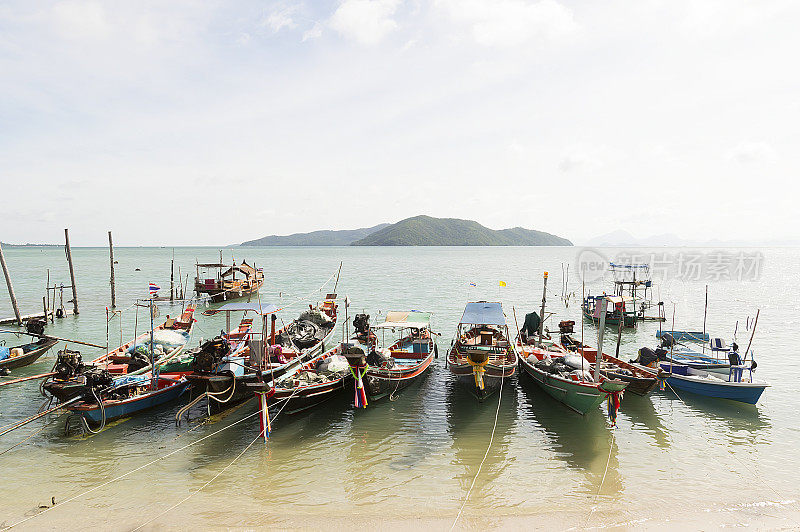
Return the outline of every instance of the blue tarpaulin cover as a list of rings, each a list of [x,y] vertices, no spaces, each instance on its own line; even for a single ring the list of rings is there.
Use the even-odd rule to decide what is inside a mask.
[[[506,323],[501,304],[498,302],[469,302],[466,306],[460,323],[470,324],[489,325],[497,325],[504,326]]]

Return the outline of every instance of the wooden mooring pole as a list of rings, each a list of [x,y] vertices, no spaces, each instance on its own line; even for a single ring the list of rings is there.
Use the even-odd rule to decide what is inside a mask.
[[[0,243],[0,264],[1,264],[10,297],[15,315],[18,325],[22,326],[22,321],[17,301],[10,276],[4,257],[2,250],[2,246]]]
[[[114,258],[113,249],[112,232],[108,230],[108,235],[110,258],[110,274],[111,296],[111,307],[114,308],[116,307],[115,296],[115,275]],[[74,279],[73,282],[74,285]]]
[[[71,280],[73,297],[73,311],[74,315],[79,315],[77,292],[74,270],[69,239],[68,229],[65,228],[65,245],[66,255],[68,263]]]

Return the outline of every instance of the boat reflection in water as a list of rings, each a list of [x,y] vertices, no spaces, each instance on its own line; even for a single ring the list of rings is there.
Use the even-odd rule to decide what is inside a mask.
[[[756,443],[770,443],[772,423],[769,417],[756,406],[736,401],[723,400],[685,393],[678,396],[668,390],[660,394],[658,398],[663,402],[663,409],[667,411],[671,409],[697,419],[711,438],[725,440],[724,444],[737,445],[752,445]]]
[[[616,439],[612,437],[613,430],[608,419],[599,408],[582,416],[577,414],[545,393],[532,379],[523,376],[520,380],[520,414],[524,421],[533,425],[532,430],[538,425],[546,436],[549,448],[555,455],[557,460],[563,460],[567,466],[582,472],[585,478],[578,493],[595,495],[602,481],[601,496],[620,496],[624,488],[623,479],[619,472],[618,447]],[[574,488],[565,490],[574,493]]]
[[[654,401],[660,401],[660,398],[654,397],[655,392],[647,397],[637,397],[630,395],[626,395],[623,406],[619,412],[619,422],[624,426],[626,419],[631,425],[630,430],[639,433],[652,437],[653,443],[661,449],[666,450],[670,448],[671,440],[669,433],[669,428],[665,424],[655,408]]]
[[[493,486],[504,485],[505,480],[497,482],[513,463],[514,457],[508,453],[516,423],[518,407],[517,394],[517,377],[504,379],[500,392],[481,402],[475,400],[474,395],[454,378],[449,379],[446,384],[447,395],[446,404],[447,429],[452,447],[452,464],[457,467],[450,474],[457,483],[456,491],[462,494],[454,502],[457,510],[479,471],[469,502],[470,511],[511,507],[520,503],[519,492],[492,489],[492,497],[480,496]],[[491,447],[482,468],[481,463],[489,443],[497,414],[497,422]],[[501,402],[498,412],[497,403],[499,398]]]

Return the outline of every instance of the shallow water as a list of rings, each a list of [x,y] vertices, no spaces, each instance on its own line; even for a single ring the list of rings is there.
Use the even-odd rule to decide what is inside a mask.
[[[118,423],[92,437],[63,436],[63,418],[48,424],[40,420],[0,438],[1,450],[24,443],[0,456],[0,522],[8,525],[35,514],[55,496],[57,506],[23,523],[28,528],[135,528],[180,503],[147,526],[251,526],[449,528],[475,478],[460,526],[643,527],[754,525],[773,528],[800,526],[797,442],[800,431],[795,405],[800,387],[789,368],[800,309],[798,249],[764,249],[763,275],[757,281],[709,283],[708,330],[729,340],[739,319],[739,345],[746,345],[745,320],[762,309],[754,344],[759,363],[758,377],[771,383],[757,407],[663,392],[624,398],[617,427],[612,429],[603,407],[581,418],[554,401],[523,376],[506,381],[502,394],[480,403],[453,383],[440,358],[425,379],[401,393],[396,401],[383,401],[354,412],[348,393],[305,415],[278,417],[270,443],[255,442],[259,426],[252,401],[207,424],[174,425],[175,403]],[[561,300],[562,263],[576,271],[576,248],[235,248],[224,253],[264,267],[267,279],[261,298],[285,307],[281,319],[291,320],[306,303],[332,290],[333,281],[319,289],[344,261],[337,293],[351,300],[350,314],[364,310],[374,317],[391,309],[432,310],[440,349],[446,351],[466,300],[501,300],[511,323],[541,305],[543,270],[550,270],[548,293],[549,327],[568,317],[580,325],[580,281],[572,273],[567,291],[577,293],[568,307]],[[81,315],[55,321],[51,334],[106,344],[105,307],[110,303],[107,250],[100,248],[73,249]],[[111,345],[132,337],[137,319],[131,306],[135,297],[146,297],[149,281],[168,289],[171,248],[117,248],[117,307],[129,309],[108,325]],[[4,250],[24,314],[40,310],[48,266],[53,281],[69,284],[66,262],[61,248],[9,248]],[[674,302],[676,328],[702,329],[704,283],[665,279],[656,284],[671,319]],[[0,388],[0,426],[33,415],[43,401],[36,381]],[[631,357],[638,347],[654,344],[657,324],[647,323],[622,335],[621,358]],[[195,261],[216,261],[219,251],[211,248],[176,248],[176,267],[193,277]],[[190,345],[217,334],[224,325],[224,316],[200,317]],[[44,372],[52,366],[55,350],[38,363],[14,372],[16,377]],[[87,494],[82,493],[180,448],[175,454]],[[1,290],[0,316],[13,314],[5,291]],[[584,333],[589,343],[596,343],[596,329],[587,323]],[[606,351],[613,350],[616,331],[606,331]],[[596,279],[586,286],[596,293],[608,284]],[[476,478],[498,415],[493,443]],[[83,347],[84,357],[90,359],[101,350]],[[161,314],[177,314],[179,307],[163,306]],[[2,334],[0,340],[17,344],[15,336]],[[136,330],[146,321],[140,314]]]

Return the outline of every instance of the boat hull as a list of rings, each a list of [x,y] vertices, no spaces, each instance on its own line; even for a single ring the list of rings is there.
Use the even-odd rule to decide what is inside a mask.
[[[336,380],[321,384],[303,387],[299,390],[288,388],[276,388],[272,397],[268,399],[268,405],[271,411],[289,414],[298,414],[315,407],[345,392],[346,389],[352,386],[352,377],[346,376]]]
[[[463,386],[479,399],[482,400],[487,398],[499,390],[503,380],[506,380],[514,375],[516,370],[516,366],[507,365],[501,366],[487,365],[483,377],[483,381],[484,385],[482,389],[477,386],[473,372],[472,366],[467,364],[463,365],[449,364],[449,368],[456,378],[459,385]]]
[[[615,383],[615,381],[605,381],[602,386],[606,389],[600,389],[596,386],[579,383],[558,378],[535,367],[521,357],[520,364],[523,372],[532,379],[547,393],[556,400],[562,403],[579,414],[584,415],[588,412],[598,407],[601,402],[606,399],[608,393],[621,391],[626,388],[626,383]]]
[[[57,343],[57,340],[50,338],[45,338],[33,344],[28,344],[28,346],[33,345],[37,346],[28,352],[16,357],[10,357],[1,361],[0,362],[0,369],[6,368],[9,369],[13,369],[26,366],[32,364],[42,356]]]
[[[433,359],[433,353],[430,353],[419,365],[398,369],[383,369],[369,368],[364,378],[365,389],[369,399],[375,401],[382,399],[388,396],[392,396],[408,387],[415,382],[423,378]]]
[[[727,399],[755,405],[768,385],[763,383],[746,383],[721,381],[717,383],[707,381],[689,376],[682,376],[673,374],[666,379],[668,384],[675,389],[703,396],[723,399]]]
[[[108,401],[104,403],[105,415],[105,420],[109,421],[125,417],[130,417],[142,411],[159,406],[176,399],[188,389],[189,383],[185,381],[181,381],[151,393],[147,393],[133,398],[119,401]],[[103,419],[103,412],[98,404],[79,403],[69,408],[73,412],[81,414],[87,421],[95,425],[101,424]]]
[[[219,289],[206,290],[204,289],[196,289],[196,293],[201,297],[207,297],[210,303],[220,303],[252,296],[259,291],[264,281],[260,281],[248,288],[244,288],[236,291]]]

